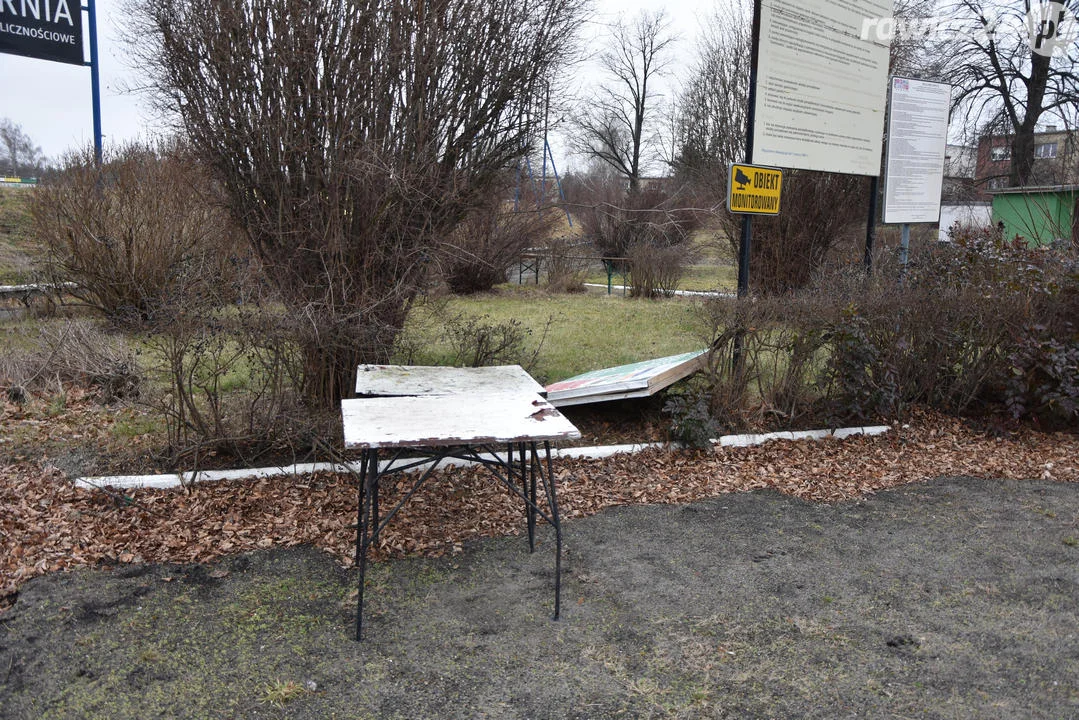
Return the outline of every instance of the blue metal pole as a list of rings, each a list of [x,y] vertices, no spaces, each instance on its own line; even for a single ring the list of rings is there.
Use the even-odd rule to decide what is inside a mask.
[[[563,204],[566,202],[565,196],[562,187],[561,182],[553,156],[553,154],[546,140],[544,142],[545,150],[545,154],[550,156],[551,165],[557,188],[559,197]],[[573,227],[572,217],[570,215],[567,208],[564,207],[564,211],[566,215],[569,227]]]
[[[89,30],[91,82],[93,123],[94,127],[94,145],[95,161],[97,165],[101,164],[103,155],[102,146],[99,64],[96,24],[96,13],[95,0],[87,0],[88,22]]]
[[[542,174],[542,184],[543,202],[546,202],[547,161],[549,148],[548,143],[548,124],[549,106],[550,84],[546,81],[545,107],[544,122],[544,136],[543,140],[544,148]]]

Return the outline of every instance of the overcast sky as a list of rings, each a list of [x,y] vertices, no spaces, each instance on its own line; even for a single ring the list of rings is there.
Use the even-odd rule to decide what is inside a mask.
[[[68,150],[91,145],[93,138],[89,68],[0,53],[0,117],[6,117],[19,124],[48,157],[56,157]],[[119,0],[98,0],[97,9],[101,83],[102,127],[105,145],[135,139],[152,137],[160,131],[160,126],[140,98],[122,92],[123,81],[132,75],[119,40]],[[672,21],[672,29],[681,36],[680,48],[682,56],[688,59],[692,52],[694,33],[717,0],[691,0],[675,3],[652,0],[596,0],[595,20],[586,26],[586,34],[599,33],[623,11],[631,16],[643,7],[652,10],[666,9]],[[563,167],[571,164],[569,158],[557,158],[561,152],[556,149],[556,158]]]

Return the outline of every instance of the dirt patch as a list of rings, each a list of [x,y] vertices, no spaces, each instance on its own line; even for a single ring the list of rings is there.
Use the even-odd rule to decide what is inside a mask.
[[[954,478],[904,486],[861,501],[815,504],[768,490],[734,494],[692,504],[621,507],[566,522],[563,618],[551,622],[553,551],[547,531],[531,556],[522,536],[468,542],[458,556],[381,562],[369,572],[367,639],[352,642],[354,572],[341,569],[333,557],[310,547],[258,551],[207,565],[148,564],[50,574],[25,584],[14,607],[0,618],[0,694],[4,718],[68,717],[511,718],[717,717],[1003,717],[1054,718],[1079,716],[1079,485],[1043,481],[1001,481]]]

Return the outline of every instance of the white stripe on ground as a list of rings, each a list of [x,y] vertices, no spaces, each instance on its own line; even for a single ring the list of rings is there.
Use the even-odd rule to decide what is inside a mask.
[[[128,475],[84,477],[75,480],[75,486],[89,488],[170,488],[193,483],[289,476],[300,476],[317,472],[344,471],[359,472],[359,462],[342,465],[330,463],[305,463],[285,466],[226,470],[218,470],[152,475]],[[746,447],[780,439],[789,440],[844,438],[857,435],[878,435],[890,431],[889,425],[833,429],[724,436],[711,442],[722,447]],[[619,454],[629,454],[652,448],[683,447],[676,443],[645,443],[590,447],[572,447],[552,450],[553,458],[600,459]],[[473,461],[449,458],[439,462],[440,467],[474,465]],[[383,461],[382,468],[386,468],[389,461]]]

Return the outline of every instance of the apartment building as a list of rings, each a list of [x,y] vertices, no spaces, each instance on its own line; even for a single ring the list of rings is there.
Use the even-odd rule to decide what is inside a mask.
[[[1049,126],[1035,134],[1035,158],[1033,172],[1027,186],[1047,187],[1079,183],[1079,147],[1076,132],[1061,130],[1053,126]],[[1000,135],[990,135],[980,138],[977,149],[974,182],[975,191],[983,198],[988,198],[992,192],[1007,189],[1010,185],[1009,177],[1012,165],[1011,148],[1012,136]]]

